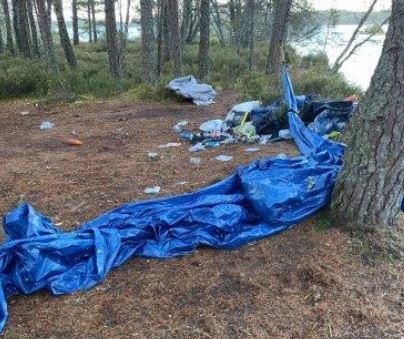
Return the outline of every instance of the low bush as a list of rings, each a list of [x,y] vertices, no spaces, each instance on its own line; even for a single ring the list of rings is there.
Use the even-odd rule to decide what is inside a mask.
[[[58,50],[58,57],[60,61],[60,72],[57,76],[48,71],[45,64],[36,60],[29,60],[7,54],[0,55],[0,99],[13,98],[27,96],[42,96],[47,95],[57,99],[68,98],[72,100],[81,96],[91,96],[97,98],[111,97],[128,91],[128,97],[134,100],[166,100],[174,97],[164,88],[174,76],[174,64],[170,62],[165,63],[162,67],[160,78],[156,87],[142,84],[141,68],[142,64],[141,47],[139,43],[131,43],[126,47],[123,59],[123,76],[120,80],[113,78],[108,72],[109,66],[105,43],[101,42],[97,44],[82,44],[74,49],[78,60],[78,70],[72,70],[63,62],[64,58],[62,51]],[[222,47],[217,41],[211,44],[211,58],[210,75],[208,81],[218,90],[230,90],[237,91],[241,98],[248,100],[254,99],[266,102],[279,98],[281,93],[279,79],[275,79],[266,74],[268,47],[266,43],[257,43],[254,58],[254,70],[249,70],[247,49],[241,49],[239,54],[230,46]],[[360,93],[360,89],[347,83],[341,75],[330,73],[327,56],[323,54],[318,54],[301,57],[290,47],[286,47],[285,57],[289,62],[296,93],[317,93],[324,97],[337,98]],[[198,75],[198,44],[187,44],[184,49],[182,58],[183,75],[189,74]]]

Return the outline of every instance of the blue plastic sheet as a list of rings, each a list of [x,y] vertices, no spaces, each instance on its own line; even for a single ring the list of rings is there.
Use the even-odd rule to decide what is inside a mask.
[[[165,258],[189,254],[199,246],[204,245],[219,249],[231,249],[284,231],[315,213],[329,202],[334,183],[341,166],[343,151],[342,145],[326,140],[304,126],[297,115],[292,111],[288,113],[291,133],[302,154],[298,157],[278,156],[256,161],[240,168],[226,179],[194,193],[156,200],[125,204],[86,223],[75,231],[65,232],[57,228],[50,219],[40,214],[30,205],[23,203],[4,217],[6,240],[0,247],[0,328],[4,329],[8,317],[7,297],[14,294],[28,294],[45,289],[56,295],[89,289],[104,279],[109,272],[134,256]],[[297,108],[289,78],[285,72],[284,78],[285,94],[284,99],[293,111]]]

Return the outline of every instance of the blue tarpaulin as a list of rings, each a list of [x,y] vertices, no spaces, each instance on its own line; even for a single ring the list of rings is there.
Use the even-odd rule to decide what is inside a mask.
[[[57,228],[51,220],[39,213],[30,205],[23,203],[4,217],[6,240],[0,247],[0,328],[4,329],[8,317],[7,297],[14,294],[27,294],[46,289],[56,296],[90,288],[104,279],[109,272],[134,256],[165,258],[189,254],[199,246],[204,245],[219,249],[231,249],[284,231],[312,215],[328,203],[336,177],[341,167],[344,148],[339,144],[327,140],[305,127],[295,112],[297,107],[290,81],[285,72],[284,77],[284,99],[291,109],[288,114],[291,133],[303,156],[296,157],[277,156],[255,161],[246,166],[239,167],[237,171],[224,180],[193,193],[162,199],[125,204],[86,223],[73,232],[65,232]]]

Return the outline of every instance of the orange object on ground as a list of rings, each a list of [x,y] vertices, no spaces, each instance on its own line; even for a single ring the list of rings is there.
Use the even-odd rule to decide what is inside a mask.
[[[352,94],[354,95],[349,96],[344,99],[345,101],[349,101],[358,102],[359,100],[358,101],[358,96],[356,94]]]
[[[69,139],[68,142],[69,145],[74,146],[79,146],[83,145],[83,142],[81,140],[75,139]]]

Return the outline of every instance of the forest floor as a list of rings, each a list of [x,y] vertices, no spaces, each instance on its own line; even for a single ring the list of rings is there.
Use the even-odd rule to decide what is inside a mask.
[[[208,337],[339,337],[404,337],[404,267],[402,255],[390,247],[381,245],[381,240],[370,235],[344,233],[330,224],[325,215],[321,214],[285,233],[232,251],[217,251],[204,248],[189,256],[170,260],[151,260],[136,258],[110,274],[106,280],[90,291],[55,298],[46,292],[9,298],[10,316],[5,335],[11,337]],[[28,201],[44,214],[50,216],[62,228],[70,230],[105,211],[126,202],[149,198],[142,192],[146,187],[159,185],[162,189],[160,196],[173,195],[194,190],[225,177],[240,164],[245,164],[256,158],[280,153],[297,154],[297,150],[291,142],[261,146],[261,151],[251,154],[244,152],[246,145],[230,145],[200,153],[201,165],[189,164],[188,143],[174,148],[159,149],[157,145],[178,141],[178,136],[170,130],[178,120],[188,119],[194,128],[207,118],[222,118],[238,98],[227,93],[214,105],[202,108],[186,103],[154,103],[106,102],[78,103],[61,106],[14,102],[0,103],[0,213],[4,214],[21,201]],[[233,162],[221,163],[214,159],[217,154],[234,155]],[[41,121],[52,121],[56,126],[49,130],[39,130]],[[84,145],[77,147],[67,145],[68,138],[80,138]],[[158,151],[160,159],[150,160],[147,153]]]

